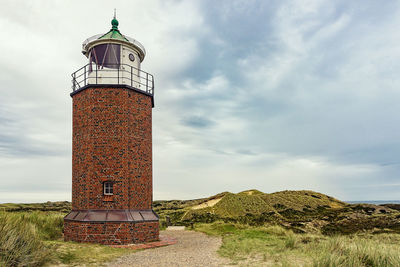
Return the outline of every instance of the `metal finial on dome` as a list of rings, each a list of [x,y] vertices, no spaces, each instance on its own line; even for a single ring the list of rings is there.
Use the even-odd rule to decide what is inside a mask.
[[[114,16],[111,22],[112,26],[112,30],[118,30],[118,27],[119,23],[117,19],[116,18],[116,9],[114,9]]]

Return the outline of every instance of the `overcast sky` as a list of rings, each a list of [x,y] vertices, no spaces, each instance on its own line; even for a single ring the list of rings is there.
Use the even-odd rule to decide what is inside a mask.
[[[155,107],[153,111],[153,169],[154,199],[185,199],[209,196],[224,191],[236,192],[254,188],[266,192],[308,189],[328,194],[343,200],[400,200],[400,74],[400,1],[281,1],[58,1],[11,1],[0,0],[0,83],[0,202],[32,202],[71,199],[71,140],[72,118],[70,74],[88,62],[81,52],[81,44],[87,37],[109,31],[114,8],[116,8],[120,32],[139,40],[148,51],[141,68],[155,75]]]

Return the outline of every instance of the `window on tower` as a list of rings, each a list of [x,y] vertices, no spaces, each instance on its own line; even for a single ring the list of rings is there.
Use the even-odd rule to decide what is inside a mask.
[[[113,183],[111,182],[104,182],[104,195],[113,195]]]
[[[106,44],[101,44],[96,46],[90,50],[90,67],[92,64],[96,64],[98,68],[102,69],[103,67],[116,69],[119,68],[120,64],[120,45],[118,44],[113,44],[110,43]]]

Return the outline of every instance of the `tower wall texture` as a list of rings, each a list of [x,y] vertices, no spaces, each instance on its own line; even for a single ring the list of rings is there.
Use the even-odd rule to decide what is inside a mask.
[[[152,203],[152,108],[151,97],[128,89],[118,88],[89,88],[73,96],[73,119],[72,192],[72,210],[103,209],[131,209],[140,210],[151,209]],[[103,194],[103,184],[106,180],[114,182],[114,195],[108,196]]]
[[[116,85],[115,87],[89,87],[73,95],[73,139],[72,162],[72,212],[65,217],[64,235],[66,240],[70,240],[82,242],[96,242],[106,244],[123,244],[158,240],[158,220],[155,216],[146,218],[146,212],[152,209],[152,97],[143,93]],[[113,182],[113,195],[103,195],[103,182]],[[112,215],[109,211],[123,211],[124,218],[112,220]],[[140,214],[133,211],[145,211]]]

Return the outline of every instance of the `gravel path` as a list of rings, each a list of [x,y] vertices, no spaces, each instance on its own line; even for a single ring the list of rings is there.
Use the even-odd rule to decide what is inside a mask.
[[[162,235],[172,237],[177,239],[179,243],[164,247],[149,249],[126,255],[111,262],[107,266],[111,267],[136,266],[166,266],[170,267],[177,266],[205,266],[209,267],[216,266],[228,266],[229,261],[218,256],[216,252],[221,245],[221,238],[217,237],[211,237],[199,232],[180,230],[167,230],[160,233]]]

